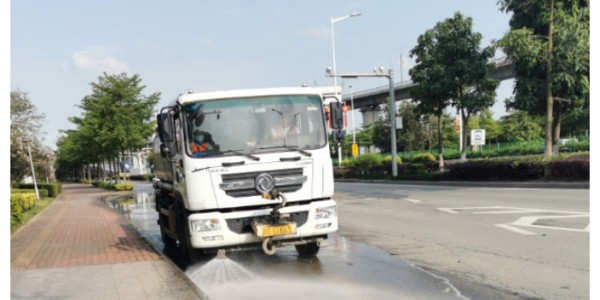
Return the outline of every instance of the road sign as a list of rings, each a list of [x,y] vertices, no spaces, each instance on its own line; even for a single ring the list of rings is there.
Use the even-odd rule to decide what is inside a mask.
[[[477,129],[471,131],[471,146],[485,145],[485,129]]]
[[[352,155],[353,157],[357,157],[358,155],[358,145],[356,144],[352,144]]]

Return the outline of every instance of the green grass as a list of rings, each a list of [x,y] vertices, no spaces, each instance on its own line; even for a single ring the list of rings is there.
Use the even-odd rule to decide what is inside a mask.
[[[20,223],[13,226],[11,226],[11,235],[24,225],[26,224],[38,214],[41,212],[55,200],[55,198],[45,198],[37,201],[36,202],[35,206],[31,209],[27,211],[22,213],[22,219]]]

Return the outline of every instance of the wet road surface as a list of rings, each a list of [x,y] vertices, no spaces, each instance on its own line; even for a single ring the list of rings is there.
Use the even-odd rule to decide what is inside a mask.
[[[309,297],[314,300],[325,299],[468,299],[446,279],[410,264],[399,258],[374,247],[359,243],[355,243],[343,236],[333,234],[324,242],[318,255],[311,258],[299,257],[294,247],[280,248],[274,256],[266,256],[261,250],[238,252],[226,252],[227,259],[218,259],[214,255],[188,266],[181,262],[177,249],[165,249],[160,237],[159,227],[156,223],[157,214],[154,208],[154,196],[151,185],[137,185],[132,198],[107,200],[107,204],[124,214],[141,235],[158,251],[164,254],[180,267],[191,280],[211,299],[262,299],[269,297],[296,299],[305,299]]]

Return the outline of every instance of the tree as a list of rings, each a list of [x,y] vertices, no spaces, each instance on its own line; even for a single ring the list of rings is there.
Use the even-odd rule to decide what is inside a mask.
[[[507,107],[527,111],[535,115],[545,116],[545,156],[549,157],[558,152],[558,141],[560,137],[561,120],[564,113],[583,108],[589,111],[589,17],[590,9],[588,0],[569,1],[565,0],[532,0],[528,1],[512,0],[500,0],[501,10],[513,13],[510,23],[511,29],[498,43],[513,62],[516,74],[515,97],[507,102]]]
[[[378,148],[381,152],[386,153],[391,153],[390,135],[391,137],[390,128],[390,122],[386,119],[384,120],[379,120],[373,123],[371,128],[373,133],[371,139],[374,146]]]
[[[417,56],[415,67],[410,70],[411,79],[419,85],[410,91],[414,101],[418,101],[421,112],[435,114],[438,118],[438,144],[440,168],[443,169],[442,124],[443,109],[449,105],[454,105],[462,112],[463,124],[468,124],[469,116],[493,104],[497,82],[487,78],[487,74],[492,65],[487,62],[494,54],[494,48],[480,49],[481,34],[472,32],[472,19],[457,12],[453,17],[437,23],[434,28],[427,31],[418,38],[418,45],[411,50],[410,57]],[[461,155],[462,159],[466,158],[466,146],[465,146]],[[463,134],[463,141],[466,145],[466,130]]]
[[[27,93],[18,90],[11,92],[10,118],[11,122],[10,127],[11,167],[11,183],[20,181],[31,172],[27,150],[27,147],[22,140],[26,138],[31,140],[32,156],[36,153],[36,150],[42,145],[38,136],[40,133],[40,129],[45,121],[45,115],[37,113],[37,109],[30,101]],[[38,159],[34,159],[36,162]]]
[[[527,141],[536,140],[542,138],[542,128],[535,119],[526,112],[522,111],[519,111],[512,114],[505,116],[500,119],[499,124],[502,129],[502,133],[498,139],[504,142]]]
[[[92,83],[92,94],[84,97],[79,106],[83,111],[82,116],[70,118],[71,122],[77,125],[77,130],[68,133],[59,146],[62,166],[83,167],[91,163],[96,163],[108,161],[110,168],[116,173],[118,156],[123,156],[126,151],[133,151],[145,146],[154,129],[154,124],[152,120],[154,109],[159,100],[160,93],[154,93],[147,97],[141,93],[146,86],[141,85],[141,79],[139,75],[128,76],[124,73],[117,75],[108,75],[104,72],[103,76],[98,77],[98,82]]]
[[[402,126],[397,137],[398,149],[401,151],[416,151],[425,149],[427,132],[423,121],[423,117],[417,109],[415,104],[402,102],[400,106],[400,112],[397,114],[402,117]],[[399,128],[400,124],[397,124]]]
[[[476,128],[469,126],[469,129],[486,129],[486,139],[490,141],[496,139],[496,142],[498,137],[502,132],[502,129],[497,121],[493,119],[493,112],[489,109],[485,109],[477,115],[478,126]]]

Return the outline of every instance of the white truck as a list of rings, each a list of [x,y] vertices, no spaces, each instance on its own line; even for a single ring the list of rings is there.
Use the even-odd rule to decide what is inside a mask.
[[[341,105],[337,100],[327,104],[321,90],[303,87],[241,90],[182,94],[168,106],[161,109],[157,117],[157,138],[155,142],[155,176],[153,183],[156,195],[156,207],[162,239],[166,247],[179,247],[187,259],[194,260],[202,253],[211,253],[221,249],[241,249],[261,247],[266,254],[273,255],[278,247],[294,245],[300,255],[316,255],[321,242],[338,229],[337,209],[334,195],[334,183],[326,123],[331,118],[333,141],[338,142],[343,137]],[[194,136],[211,144],[200,153],[194,143]],[[276,135],[273,127],[283,128],[288,134]],[[285,125],[295,127],[294,135]],[[331,112],[329,118],[326,110]]]

